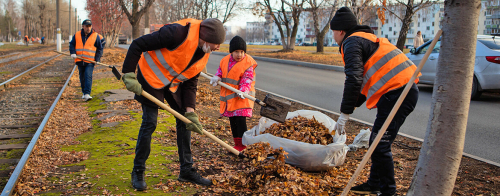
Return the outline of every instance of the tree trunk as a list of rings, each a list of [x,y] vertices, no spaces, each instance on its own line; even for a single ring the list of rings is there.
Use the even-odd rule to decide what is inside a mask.
[[[405,17],[403,18],[402,25],[397,42],[396,47],[402,51],[403,51],[405,43],[406,43],[407,34],[410,27],[409,26],[412,21],[412,18],[414,14],[413,9],[413,0],[409,0],[411,1],[408,1],[409,6],[407,6]]]
[[[325,35],[320,33],[321,34],[317,34],[316,38],[317,37],[316,43],[317,41],[317,51],[315,52],[319,53],[323,53],[324,51],[324,47],[323,43],[324,41]]]
[[[427,130],[418,161],[408,193],[408,196],[451,195],[453,190],[463,151],[471,94],[476,46],[479,11],[481,7],[480,0],[456,0],[454,1],[445,1],[443,25],[443,33],[435,83],[433,93],[433,98]]]
[[[141,23],[137,22],[132,23],[131,21],[132,31],[132,35],[133,39],[139,38],[141,35],[141,31],[140,24]]]

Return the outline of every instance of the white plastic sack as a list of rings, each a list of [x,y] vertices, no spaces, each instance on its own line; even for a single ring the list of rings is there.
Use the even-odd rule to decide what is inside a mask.
[[[353,143],[349,145],[348,144],[349,150],[350,151],[355,151],[359,148],[368,148],[369,146],[369,140],[371,133],[370,129],[362,129],[359,134],[355,137]]]
[[[296,166],[306,171],[323,171],[343,164],[348,150],[349,148],[345,145],[346,135],[339,135],[336,131],[333,137],[333,143],[328,145],[312,144],[296,141],[275,136],[267,133],[265,134],[261,134],[265,129],[278,122],[264,117],[259,120],[259,124],[250,130],[245,132],[242,139],[244,145],[248,145],[260,142],[266,142],[270,144],[270,146],[276,149],[282,147],[287,154],[286,163]],[[310,119],[314,118],[321,123],[322,123],[331,133],[336,122],[332,119],[321,112],[308,110],[296,110],[298,111],[288,113],[286,119],[288,119],[300,116]]]

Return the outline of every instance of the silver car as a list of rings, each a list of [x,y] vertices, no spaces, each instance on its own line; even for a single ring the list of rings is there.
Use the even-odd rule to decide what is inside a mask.
[[[478,99],[484,90],[500,90],[500,36],[486,35],[478,35],[477,38],[476,53],[472,94],[471,99]],[[420,83],[433,85],[435,80],[440,48],[440,41],[438,41],[433,49],[429,57],[421,71],[422,75],[420,78]],[[406,54],[408,58],[414,62],[417,67],[421,60],[428,49],[432,40],[430,40],[419,47],[415,49],[411,49],[410,53]]]

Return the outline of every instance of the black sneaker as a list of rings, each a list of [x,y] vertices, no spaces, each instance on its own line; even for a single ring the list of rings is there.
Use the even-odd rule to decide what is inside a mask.
[[[180,174],[178,178],[178,181],[185,182],[191,182],[199,185],[208,186],[212,185],[212,182],[209,180],[205,178],[204,178],[199,174],[197,172],[195,168],[192,168],[188,170],[181,170]]]
[[[353,193],[360,194],[373,194],[378,195],[376,194],[380,193],[380,188],[378,187],[371,186],[367,183],[363,183],[363,184],[356,186],[352,187],[350,191]]]
[[[133,188],[139,191],[142,191],[147,189],[147,185],[144,178],[144,171],[136,170],[131,173],[131,181]]]

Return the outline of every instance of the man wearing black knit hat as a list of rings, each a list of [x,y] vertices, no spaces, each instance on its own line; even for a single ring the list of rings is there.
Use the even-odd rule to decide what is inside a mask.
[[[336,13],[331,22],[330,28],[333,32],[333,37],[339,46],[345,65],[344,71],[346,75],[343,97],[340,109],[341,114],[333,128],[340,133],[345,133],[344,126],[356,107],[360,106],[365,102],[368,109],[377,108],[377,115],[369,141],[371,145],[404,88],[416,70],[416,66],[398,49],[385,38],[377,38],[369,26],[358,25],[356,18],[349,8],[343,6]],[[396,185],[394,177],[394,165],[391,150],[391,146],[407,116],[413,111],[418,99],[418,87],[414,83],[379,143],[371,156],[372,163],[369,178],[367,182],[351,188],[351,192],[361,194],[380,194],[384,196],[396,194]]]
[[[193,164],[191,152],[191,131],[202,134],[202,126],[195,111],[197,85],[199,74],[206,66],[211,51],[218,50],[225,39],[225,30],[221,21],[213,18],[203,20],[185,19],[164,26],[157,31],[138,38],[131,43],[124,62],[122,72],[126,74],[122,78],[128,90],[136,93],[135,97],[142,105],[143,114],[141,126],[139,130],[135,153],[134,165],[132,173],[132,186],[138,190],[145,190],[147,186],[144,177],[144,173],[146,169],[146,164],[151,148],[151,137],[156,128],[158,113],[158,106],[141,95],[142,89],[161,101],[166,100],[171,108],[188,118],[193,123],[187,124],[176,118],[177,143],[180,166],[180,173],[178,180],[184,182],[190,182],[205,186],[213,184],[212,182],[198,174]],[[137,75],[135,72],[137,67]]]

